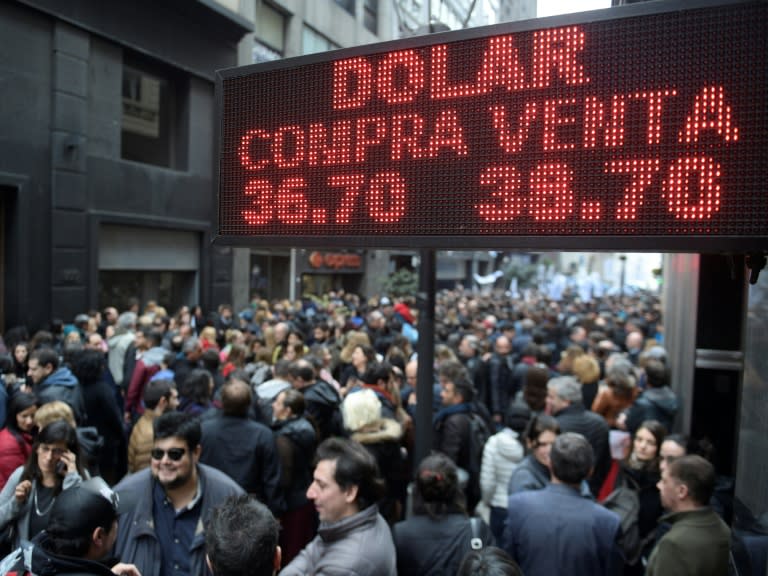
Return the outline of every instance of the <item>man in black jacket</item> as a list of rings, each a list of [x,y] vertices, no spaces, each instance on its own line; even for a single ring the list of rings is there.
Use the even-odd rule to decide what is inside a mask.
[[[609,433],[609,428],[603,417],[586,409],[582,402],[581,384],[574,378],[569,375],[550,379],[547,385],[548,391],[546,403],[549,413],[553,414],[560,425],[561,433],[574,432],[582,435],[590,442],[594,455],[594,469],[592,475],[588,480],[592,495],[597,495],[609,469],[611,461],[608,439]]]
[[[293,388],[301,391],[304,396],[307,414],[311,416],[319,432],[319,440],[323,440],[332,436],[343,435],[343,423],[340,410],[341,399],[335,388],[329,383],[317,378],[314,368],[308,360],[302,358],[291,363],[289,370],[289,375]]]
[[[252,392],[247,380],[234,376],[222,386],[221,396],[222,410],[212,418],[204,419],[202,423],[202,449],[200,461],[225,473],[238,483],[247,492],[255,496],[269,507],[272,512],[278,515],[283,512],[284,502],[280,487],[280,464],[274,437],[270,429],[263,425],[248,418],[248,412],[252,402]]]
[[[465,489],[468,510],[473,510],[480,498],[479,476],[481,455],[473,449],[471,433],[472,418],[476,418],[484,424],[486,432],[490,430],[489,423],[483,417],[474,403],[474,388],[467,375],[466,370],[460,363],[448,361],[440,367],[439,373],[441,389],[440,395],[443,407],[434,417],[434,427],[433,448],[451,458],[457,466],[467,472],[469,476]]]

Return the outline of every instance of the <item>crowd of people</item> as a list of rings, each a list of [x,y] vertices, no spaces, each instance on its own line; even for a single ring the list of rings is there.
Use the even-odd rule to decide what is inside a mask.
[[[147,575],[239,573],[234,564],[259,568],[259,574],[351,573],[365,575],[430,574],[722,574],[729,557],[729,528],[709,507],[716,485],[714,470],[695,443],[673,432],[680,401],[670,385],[659,300],[649,292],[584,301],[568,293],[558,302],[534,292],[524,299],[454,290],[437,294],[433,382],[433,453],[419,463],[413,460],[418,398],[418,309],[410,298],[371,297],[336,292],[296,302],[255,299],[241,312],[223,304],[213,313],[185,306],[171,314],[156,302],[78,314],[70,325],[60,321],[31,333],[23,325],[6,331],[0,344],[0,537],[7,553],[31,542],[47,554],[56,554],[57,509],[65,493],[83,491],[97,479],[122,499],[117,525],[89,525],[81,552],[93,545],[97,561],[112,553],[109,570]],[[235,524],[253,527],[253,543],[227,535]],[[728,498],[715,496],[718,512],[728,520]]]

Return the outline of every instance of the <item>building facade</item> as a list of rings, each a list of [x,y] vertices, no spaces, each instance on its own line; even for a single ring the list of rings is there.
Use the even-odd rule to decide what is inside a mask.
[[[0,3],[0,68],[4,102],[0,112],[0,214],[3,224],[0,236],[0,329],[26,323],[32,330],[46,325],[54,316],[69,323],[76,313],[107,304],[125,307],[130,298],[155,299],[167,306],[228,300],[231,293],[231,255],[210,245],[214,207],[214,70],[236,65],[238,42],[253,24],[215,1],[139,0],[128,2],[21,0]]]

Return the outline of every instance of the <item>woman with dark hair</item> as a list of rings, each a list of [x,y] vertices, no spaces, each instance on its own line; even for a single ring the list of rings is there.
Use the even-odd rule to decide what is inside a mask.
[[[619,463],[615,474],[609,474],[598,496],[598,501],[602,501],[614,490],[622,486],[628,487],[636,492],[639,500],[638,527],[642,547],[633,558],[625,558],[625,575],[640,575],[644,573],[642,556],[649,554],[653,545],[656,527],[663,510],[657,485],[660,479],[660,450],[665,438],[666,428],[657,420],[646,420],[640,426],[634,436],[629,456]]]
[[[13,548],[18,547],[20,540],[29,540],[46,527],[49,514],[56,497],[61,491],[80,484],[84,474],[78,454],[80,450],[75,429],[62,419],[51,423],[40,431],[25,465],[19,467],[14,471],[0,494],[0,530],[4,530],[10,526],[13,533]]]
[[[660,446],[659,453],[660,463],[659,461],[660,472],[663,472],[666,467],[674,460],[688,454],[689,439],[686,435],[673,433],[666,436]]]
[[[471,540],[476,537],[481,539],[485,546],[494,544],[493,536],[487,524],[480,518],[468,518],[463,491],[459,483],[457,467],[450,458],[441,453],[436,452],[424,459],[418,469],[414,489],[413,516],[393,526],[393,537],[397,553],[398,576],[421,576],[455,574],[463,558],[471,550]]]
[[[376,353],[372,346],[365,344],[359,344],[352,349],[349,364],[343,368],[339,380],[342,390],[343,395],[355,386],[363,383],[363,376],[370,365],[376,362]]]
[[[480,482],[482,501],[490,508],[490,526],[496,540],[500,543],[502,536],[507,514],[508,486],[512,473],[524,456],[524,448],[519,439],[519,435],[525,428],[530,418],[530,410],[525,406],[511,404],[505,416],[505,425],[500,431],[489,438],[483,449],[480,474]]]
[[[282,551],[284,566],[289,563],[315,535],[316,526],[314,505],[305,497],[307,490],[312,481],[312,462],[317,442],[317,433],[311,422],[304,416],[305,408],[304,396],[301,392],[289,387],[278,394],[272,404],[273,422],[272,426],[281,463],[281,488],[285,496],[287,510],[280,519],[282,527],[279,540]]]
[[[466,555],[461,564],[456,576],[523,576],[522,571],[509,554],[503,550],[494,546],[490,546],[477,550],[473,550]]]
[[[0,490],[6,484],[13,471],[24,464],[32,451],[33,439],[33,433],[35,428],[34,417],[38,407],[38,402],[34,395],[22,392],[16,392],[9,401],[5,427],[0,432]]]
[[[533,413],[543,412],[546,404],[547,388],[547,382],[550,377],[549,370],[541,364],[537,364],[529,367],[526,373],[525,384],[522,391],[522,395],[523,399]]]
[[[127,445],[124,433],[122,413],[117,403],[114,385],[108,372],[106,357],[100,350],[85,349],[73,354],[71,370],[79,381],[81,386],[87,417],[78,428],[78,436],[82,445],[87,446],[88,442],[83,441],[85,437],[95,439],[96,443],[89,455],[89,471],[94,475],[99,475],[111,484],[117,483],[127,470]],[[102,445],[98,447],[98,437],[102,438]],[[93,432],[86,432],[89,428],[93,428]]]
[[[213,408],[212,401],[212,396],[214,388],[214,380],[210,373],[204,369],[199,368],[191,371],[185,378],[179,391],[180,403],[178,409],[179,411],[195,415],[201,415]]]
[[[522,438],[528,453],[513,471],[508,486],[508,493],[512,494],[524,490],[536,490],[543,489],[550,480],[549,464],[549,456],[551,447],[560,431],[560,425],[554,417],[544,414],[537,414],[531,419],[523,433]]]
[[[16,343],[13,347],[13,356],[14,366],[13,371],[18,379],[26,379],[28,368],[28,362],[30,350],[29,345],[26,341]]]

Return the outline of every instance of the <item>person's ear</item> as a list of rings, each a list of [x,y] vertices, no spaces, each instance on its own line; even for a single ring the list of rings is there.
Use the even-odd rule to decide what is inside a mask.
[[[195,462],[198,462],[201,454],[202,449],[202,445],[198,444],[192,453],[193,458]]]
[[[155,408],[155,412],[161,414],[163,413],[165,409],[168,405],[168,400],[169,399],[164,396],[159,399],[159,400]]]
[[[96,527],[93,531],[91,535],[91,541],[92,545],[101,550],[105,548],[107,543],[107,531],[102,527]]]
[[[345,491],[345,501],[348,503],[352,503],[356,501],[358,494],[358,485],[351,484]]]
[[[689,494],[689,489],[687,485],[682,483],[678,483],[677,487],[677,491],[678,499],[680,500],[684,500],[688,498]]]
[[[274,574],[276,574],[281,570],[282,555],[281,546],[276,546],[273,562]]]

